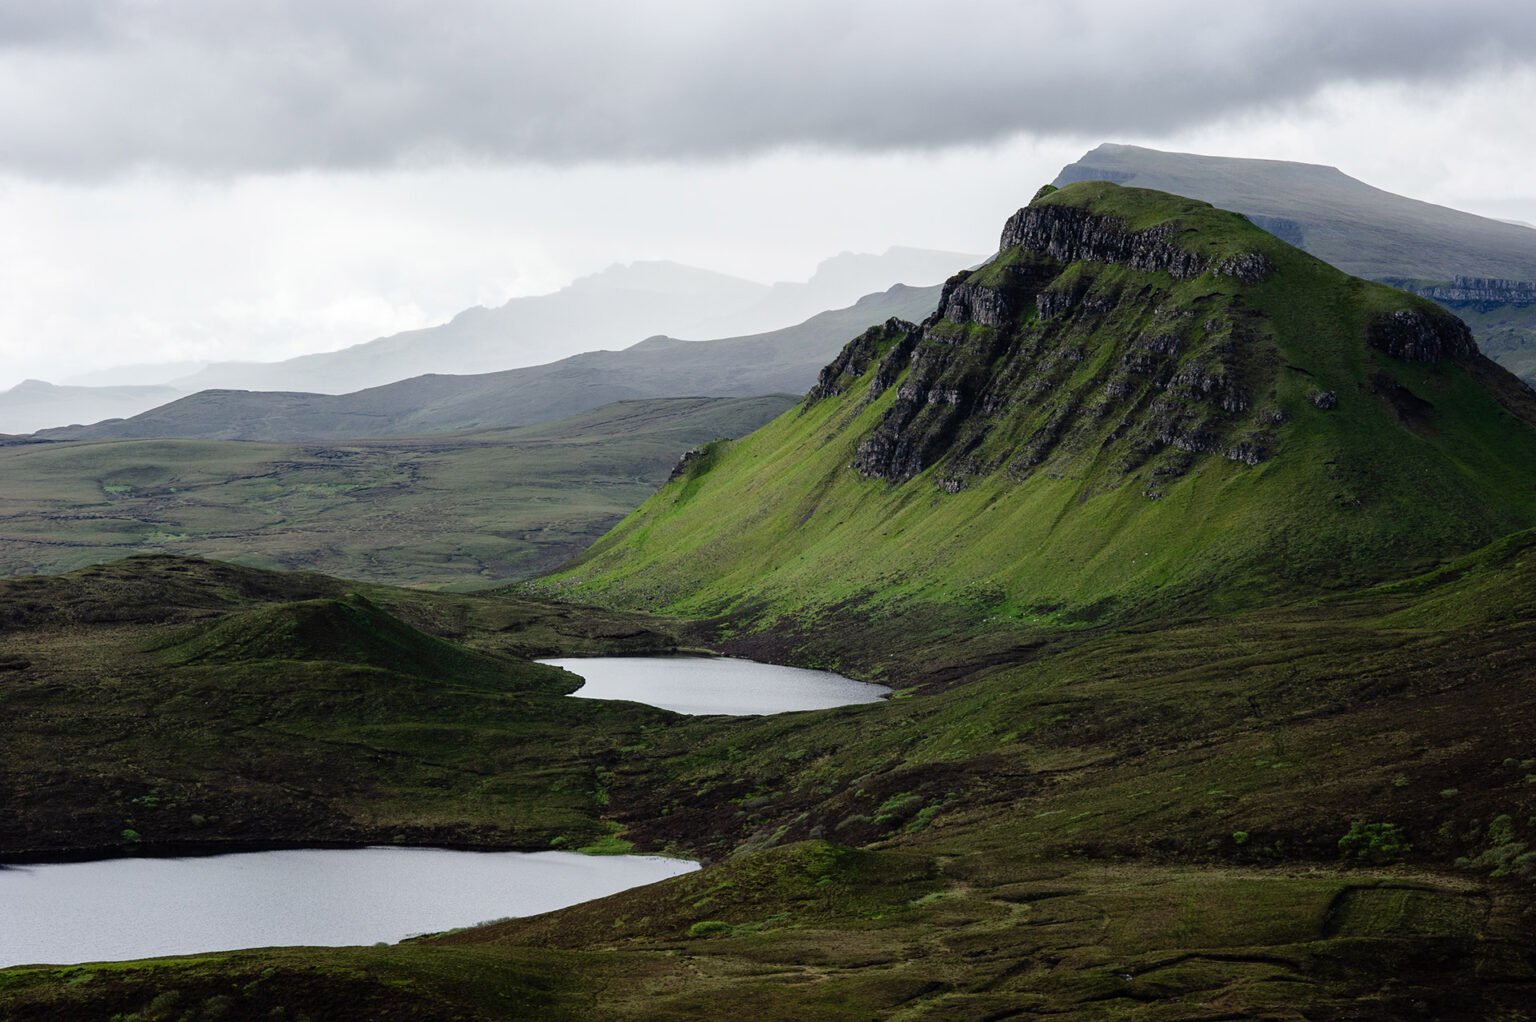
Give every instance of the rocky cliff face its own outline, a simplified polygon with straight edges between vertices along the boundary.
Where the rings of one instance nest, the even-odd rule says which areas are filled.
[[[1272,270],[1262,253],[1249,251],[1214,262],[1178,244],[1173,226],[1166,224],[1138,231],[1133,230],[1121,219],[1071,207],[1034,205],[1021,209],[1008,220],[1001,235],[1000,250],[1019,248],[1067,263],[1083,261],[1113,263],[1146,272],[1165,272],[1178,279],[1191,279],[1208,272],[1237,277],[1252,284],[1262,280]]]
[[[1208,254],[1181,247],[1177,222],[1134,231],[1121,219],[1074,206],[1036,203],[1008,219],[998,259],[977,271],[958,274],[946,284],[936,312],[920,326],[893,320],[851,342],[823,374],[807,404],[849,391],[875,365],[865,402],[896,390],[882,420],[858,444],[852,467],[865,476],[899,483],[937,466],[936,485],[954,493],[976,476],[1002,471],[1018,480],[1078,457],[1094,458],[1118,479],[1138,471],[1149,498],[1207,454],[1252,466],[1279,455],[1284,414],[1272,399],[1281,365],[1268,323],[1243,300],[1243,288],[1269,279],[1276,267],[1261,250],[1217,250]],[[1477,354],[1469,330],[1454,317],[1426,305],[1375,317],[1361,340],[1395,358],[1423,362]]]
[[[1415,290],[1436,302],[1496,305],[1536,305],[1536,282],[1488,278],[1458,276],[1449,285],[1438,285]]]
[[[809,391],[801,413],[824,399],[842,394],[866,373],[874,359],[886,353],[891,346],[913,335],[918,329],[914,324],[893,317],[884,324],[870,329],[845,345],[837,357],[823,368],[816,383]]]

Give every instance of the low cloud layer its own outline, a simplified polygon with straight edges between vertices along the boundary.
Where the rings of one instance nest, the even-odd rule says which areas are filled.
[[[37,178],[98,178],[147,167],[215,177],[316,168],[366,169],[461,159],[552,164],[750,155],[790,145],[874,152],[989,142],[1021,133],[1091,136],[1163,133],[1306,99],[1330,84],[1398,82],[1425,85],[1536,60],[1536,5],[1479,0],[1457,3],[1291,0],[1284,3],[1067,3],[777,0],[762,2],[413,3],[366,0],[240,2],[209,0],[51,3],[0,1],[0,169]]]

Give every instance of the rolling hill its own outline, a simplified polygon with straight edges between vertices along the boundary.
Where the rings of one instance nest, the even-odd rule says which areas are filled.
[[[316,440],[418,435],[521,426],[556,420],[618,401],[692,395],[739,397],[802,392],[848,336],[892,316],[921,317],[931,311],[940,289],[897,286],[842,309],[822,312],[793,327],[753,336],[694,342],[656,336],[621,351],[592,351],[545,365],[475,376],[430,375],[342,395],[229,391],[204,391],[127,419],[38,432],[50,440],[170,437],[274,441]]]
[[[26,380],[0,394],[0,434],[28,434],[42,427],[95,422],[104,418],[132,416],[167,403],[185,395],[187,390],[161,385],[92,386],[59,386],[39,380]]]

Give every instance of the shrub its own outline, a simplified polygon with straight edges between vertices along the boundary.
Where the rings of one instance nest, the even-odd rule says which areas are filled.
[[[702,938],[720,935],[731,932],[733,928],[731,924],[718,920],[707,920],[697,922],[691,925],[688,931],[689,938]]]
[[[1372,862],[1399,861],[1413,850],[1399,826],[1391,823],[1366,823],[1357,820],[1351,824],[1349,832],[1339,839],[1338,846],[1342,854],[1347,858],[1361,859]]]

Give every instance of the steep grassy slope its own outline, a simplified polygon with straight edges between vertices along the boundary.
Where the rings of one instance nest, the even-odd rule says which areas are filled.
[[[545,588],[620,605],[755,622],[862,616],[910,633],[912,622],[953,619],[992,631],[1166,613],[1172,606],[1220,608],[1342,588],[1409,573],[1536,522],[1536,435],[1529,397],[1474,350],[1465,327],[1425,300],[1347,276],[1226,212],[1163,194],[1088,182],[1042,198],[1011,221],[995,262],[949,282],[938,313],[921,327],[894,321],[851,342],[802,405],[741,442],[716,445]]]
[[[781,412],[793,399],[773,396],[741,399],[674,398],[619,403],[552,424],[447,436],[316,444],[274,444],[188,440],[50,442],[0,447],[0,476],[6,481],[0,507],[0,575],[65,571],[138,552],[154,551],[213,557],[261,567],[323,571],[359,580],[472,589],[546,570],[573,556],[656,490],[686,449],[721,436],[743,436]]]

